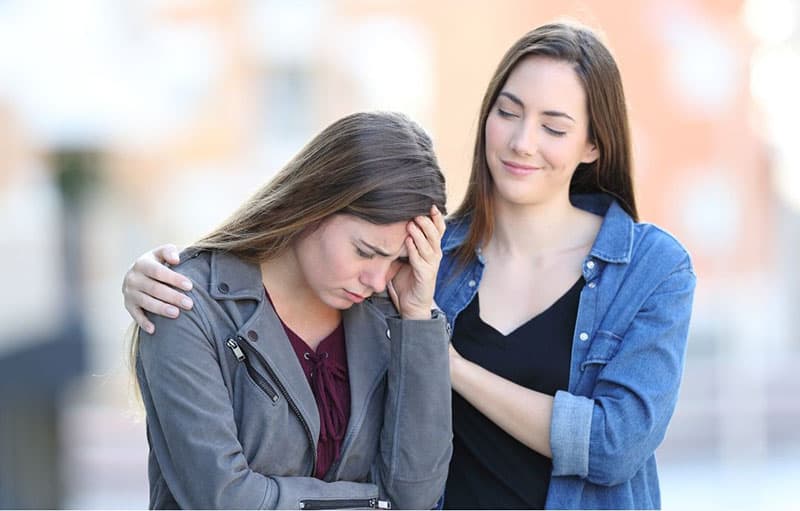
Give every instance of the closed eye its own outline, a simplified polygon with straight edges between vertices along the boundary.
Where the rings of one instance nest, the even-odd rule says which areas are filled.
[[[552,135],[560,137],[565,135],[566,133],[567,132],[563,131],[556,130],[546,125],[543,125],[544,130]]]
[[[370,259],[374,258],[374,254],[369,253],[356,246],[356,251],[359,257],[361,257],[366,259]]]
[[[500,116],[504,118],[515,118],[519,117],[518,115],[508,111],[504,110],[503,109],[498,107],[497,111]]]

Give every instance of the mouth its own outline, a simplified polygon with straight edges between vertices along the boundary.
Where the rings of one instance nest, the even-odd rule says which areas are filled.
[[[529,165],[526,165],[506,160],[501,160],[503,167],[511,174],[520,176],[529,175],[537,171],[541,170],[541,168]]]
[[[367,297],[354,293],[353,293],[345,289],[346,290],[344,290],[349,300],[353,301],[355,303],[359,303],[363,302],[366,298]]]

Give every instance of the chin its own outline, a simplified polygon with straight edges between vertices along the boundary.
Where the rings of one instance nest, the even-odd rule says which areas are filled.
[[[339,310],[346,310],[352,307],[355,304],[345,298],[335,296],[327,299],[322,300],[324,303],[332,308]]]

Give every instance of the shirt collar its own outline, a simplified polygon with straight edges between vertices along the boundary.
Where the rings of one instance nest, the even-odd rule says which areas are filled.
[[[598,193],[596,194],[577,194],[570,197],[571,202],[577,207],[603,217],[603,221],[589,256],[611,263],[629,263],[631,259],[633,240],[634,221],[622,208],[614,198],[606,194]],[[469,217],[448,220],[447,229],[442,240],[442,249],[445,253],[454,251],[463,243],[468,233],[470,221]]]

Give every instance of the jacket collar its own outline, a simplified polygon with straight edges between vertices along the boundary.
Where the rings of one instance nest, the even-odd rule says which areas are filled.
[[[266,297],[262,283],[260,266],[223,252],[211,250],[210,293],[213,298],[219,300],[255,300],[261,303],[249,318],[242,318],[243,322],[238,328],[237,334],[247,338],[254,331],[260,340],[251,345],[267,360],[308,423],[315,441],[319,436],[319,416],[315,400],[305,376],[277,315]],[[351,420],[360,417],[368,403],[368,395],[385,372],[389,358],[389,344],[386,338],[386,321],[384,315],[371,301],[382,299],[377,297],[351,307],[342,314],[345,329],[346,345],[351,396]]]
[[[260,266],[243,260],[238,257],[222,251],[211,251],[209,292],[214,299],[252,299],[260,302],[265,296],[262,290],[263,286]]]
[[[606,194],[577,194],[570,197],[571,202],[577,207],[603,217],[603,222],[590,252],[590,256],[611,263],[629,263],[631,259],[633,240],[634,221],[619,205],[614,198]],[[468,233],[470,218],[450,219],[447,224],[447,229],[442,240],[442,252],[451,252],[463,243]]]

